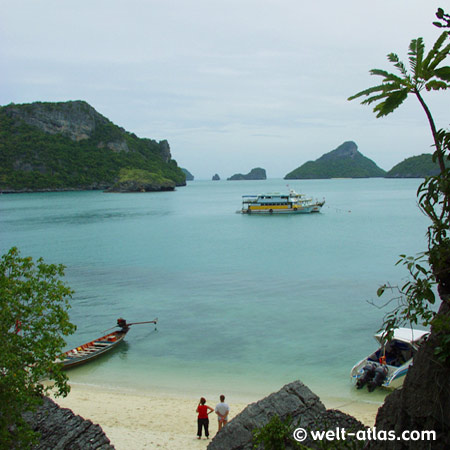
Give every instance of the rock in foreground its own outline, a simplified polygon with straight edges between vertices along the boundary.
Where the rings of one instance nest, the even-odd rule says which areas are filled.
[[[92,423],[92,422],[74,414],[70,409],[61,408],[49,398],[44,398],[43,404],[38,409],[36,413],[25,413],[25,420],[29,423],[33,430],[39,432],[41,436],[40,443],[32,449],[34,450],[114,450],[114,448],[100,426]]]
[[[320,430],[335,430],[337,426],[350,430],[365,429],[364,425],[352,417],[337,410],[327,410],[316,394],[300,381],[296,381],[284,386],[279,392],[273,393],[261,400],[248,406],[225,426],[222,431],[217,434],[208,446],[208,450],[253,450],[252,437],[252,430],[266,425],[274,415],[278,415],[284,421],[290,416],[294,422],[292,432],[298,427]],[[302,444],[315,448],[315,442],[308,438]]]

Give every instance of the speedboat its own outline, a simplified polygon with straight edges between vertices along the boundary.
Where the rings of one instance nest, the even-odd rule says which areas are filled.
[[[369,392],[373,391],[377,386],[394,389],[401,387],[409,368],[413,364],[413,359],[420,345],[426,340],[429,335],[428,331],[420,330],[409,328],[396,328],[390,340],[386,342],[385,333],[379,333],[374,336],[379,345],[377,350],[357,363],[351,370],[351,379],[358,389],[360,389],[367,385]]]
[[[242,198],[242,208],[239,212],[245,214],[290,214],[319,213],[325,202],[325,199],[321,202],[308,197],[303,194],[299,194],[292,189],[290,189],[289,194],[273,193],[254,195],[244,195]]]

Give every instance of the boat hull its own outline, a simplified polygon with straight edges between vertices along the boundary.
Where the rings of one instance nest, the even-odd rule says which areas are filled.
[[[268,215],[277,214],[300,214],[319,213],[323,205],[319,204],[314,204],[314,205],[299,207],[290,208],[286,207],[275,207],[269,208],[265,207],[253,206],[246,208],[242,208],[241,213],[244,214],[270,214]]]
[[[273,193],[254,195],[246,195],[242,196],[242,207],[240,211],[243,214],[300,214],[319,213],[326,200],[321,202],[297,193],[291,189],[288,194]]]
[[[114,332],[70,350],[64,353],[60,358],[62,363],[63,369],[69,369],[86,363],[101,356],[115,348],[123,341],[128,330],[124,331],[120,330]]]
[[[355,385],[360,388],[367,384],[371,388],[378,386],[390,389],[395,389],[402,386],[406,375],[410,367],[413,363],[414,356],[418,350],[420,345],[427,339],[429,332],[425,330],[420,330],[409,328],[398,328],[393,331],[392,337],[386,342],[382,331],[374,336],[380,346],[377,350],[360,361],[351,369],[350,376]],[[375,383],[375,376],[377,376],[377,380]]]

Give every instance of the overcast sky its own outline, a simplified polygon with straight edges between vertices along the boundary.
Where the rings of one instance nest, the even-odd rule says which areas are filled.
[[[431,151],[431,136],[423,111],[412,97],[395,114],[377,120],[370,107],[346,100],[350,95],[382,81],[368,74],[371,68],[394,70],[386,59],[388,52],[396,52],[406,63],[408,46],[411,39],[423,36],[428,50],[442,31],[432,25],[437,7],[446,7],[445,1],[423,0],[122,0],[0,0],[0,104],[52,101],[84,100],[116,124],[142,137],[169,141],[173,158],[198,179],[209,179],[217,172],[223,179],[237,172],[246,173],[255,167],[264,167],[269,178],[279,178],[309,160],[314,160],[348,140],[354,140],[362,153],[387,170],[407,157]],[[439,128],[449,126],[449,93],[425,94]]]

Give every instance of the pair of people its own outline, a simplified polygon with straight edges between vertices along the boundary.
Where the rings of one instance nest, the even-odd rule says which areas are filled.
[[[211,408],[210,406],[206,405],[206,399],[202,396],[196,410],[198,414],[198,431],[197,433],[198,439],[201,439],[202,433],[202,428],[204,429],[205,435],[208,440],[209,436],[209,420],[208,415],[213,412],[217,413],[218,419],[218,430],[220,431],[227,422],[228,420],[229,407],[227,403],[225,403],[225,396],[221,394],[220,398],[220,402],[216,405],[215,409]]]

